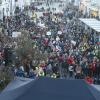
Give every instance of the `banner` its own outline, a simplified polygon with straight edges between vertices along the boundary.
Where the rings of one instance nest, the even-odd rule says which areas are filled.
[[[12,37],[16,38],[21,36],[21,32],[12,32]]]

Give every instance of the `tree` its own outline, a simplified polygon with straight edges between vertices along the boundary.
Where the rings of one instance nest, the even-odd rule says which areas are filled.
[[[28,31],[22,31],[22,35],[21,36],[18,40],[18,44],[17,42],[18,46],[16,50],[17,55],[20,60],[21,61],[23,65],[25,65],[29,63],[33,60],[35,60],[39,62],[42,61],[46,61],[47,59],[47,54],[43,53],[45,54],[41,53],[41,52],[38,47],[38,46],[35,47],[31,44],[33,44],[33,41],[30,37],[30,35]]]
[[[14,76],[11,70],[11,67],[7,68],[9,67],[6,68],[1,71],[0,72],[0,90],[4,89],[8,84],[10,81],[14,79]]]

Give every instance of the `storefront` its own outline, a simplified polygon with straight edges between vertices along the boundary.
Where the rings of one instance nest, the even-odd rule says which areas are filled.
[[[91,8],[90,11],[90,16],[93,17],[98,17],[99,15],[99,10],[96,8]]]
[[[80,0],[79,8],[82,13],[83,11],[83,14],[88,14],[89,16],[89,11],[90,13],[89,9],[91,5],[91,4],[90,0],[85,1],[87,0]]]
[[[80,5],[79,10],[83,12],[84,11],[85,5],[82,3],[80,3]]]

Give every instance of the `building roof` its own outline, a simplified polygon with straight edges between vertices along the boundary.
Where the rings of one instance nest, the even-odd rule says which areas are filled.
[[[79,20],[85,24],[92,29],[93,29],[97,32],[100,32],[100,21],[97,20],[93,18],[80,18]]]

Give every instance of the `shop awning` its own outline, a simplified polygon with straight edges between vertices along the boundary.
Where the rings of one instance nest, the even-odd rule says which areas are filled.
[[[83,22],[85,24],[92,29],[93,29],[97,32],[100,32],[100,21],[97,20],[93,18],[80,18],[79,20]]]

